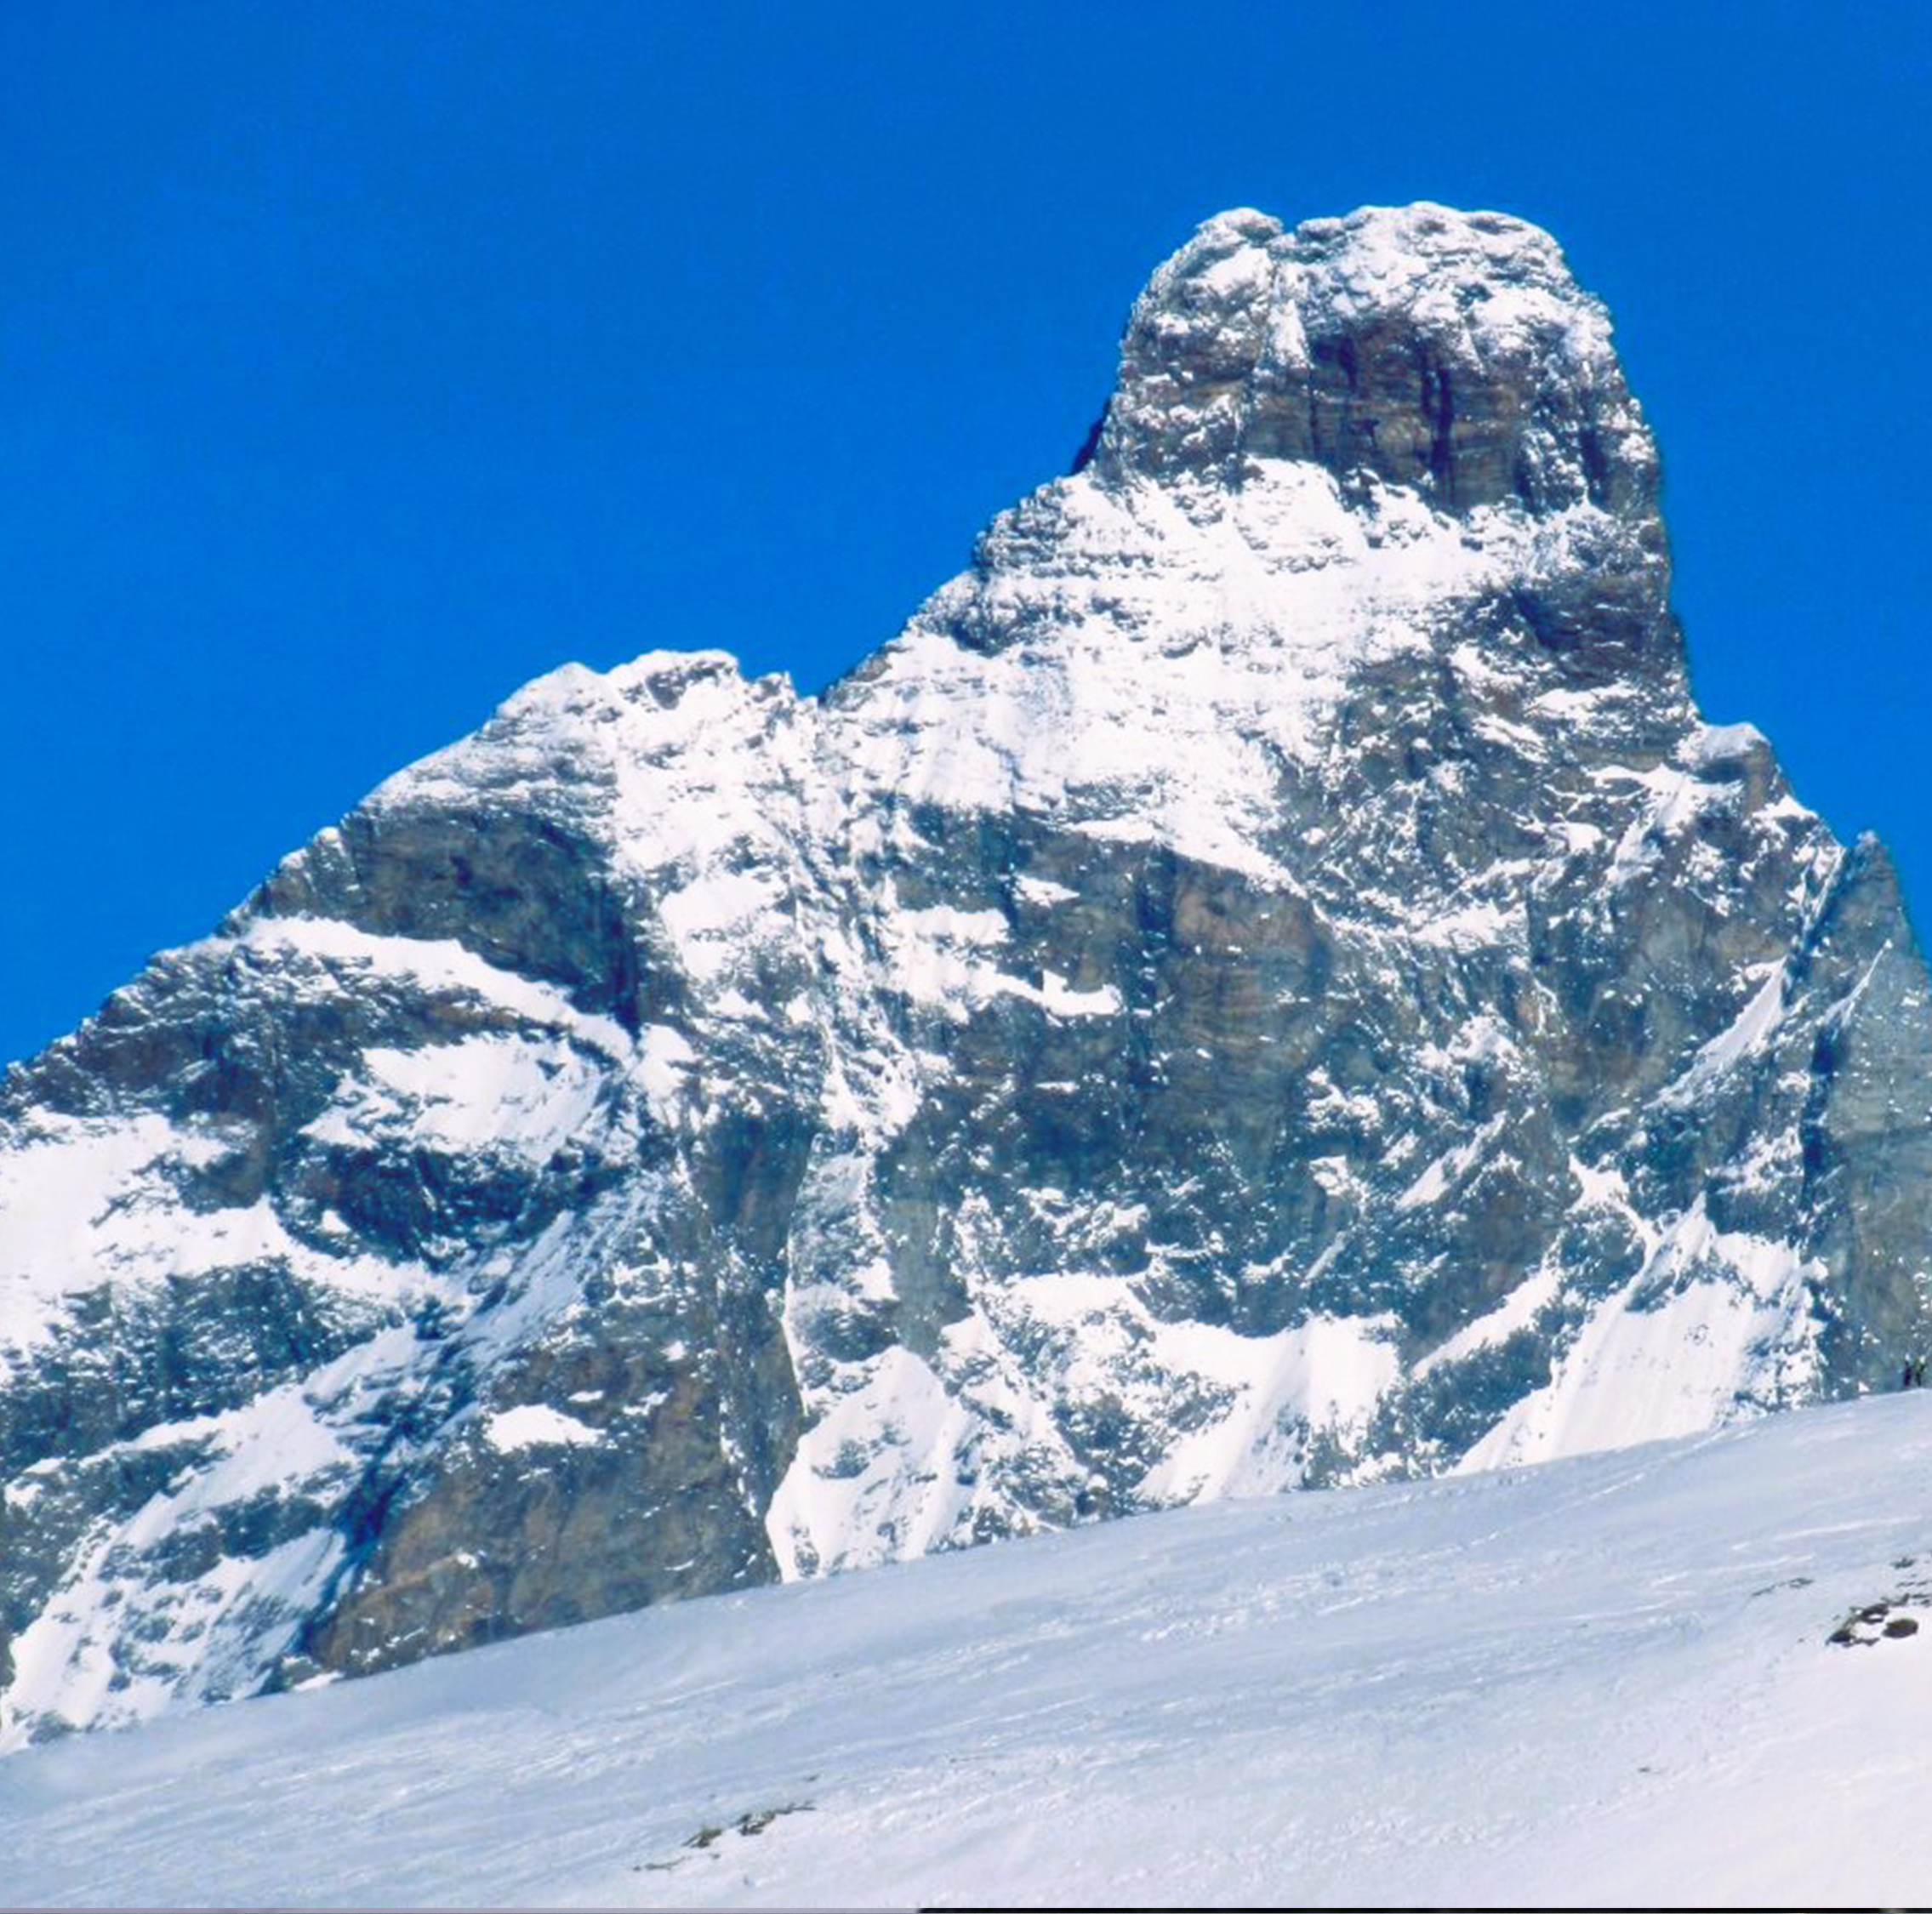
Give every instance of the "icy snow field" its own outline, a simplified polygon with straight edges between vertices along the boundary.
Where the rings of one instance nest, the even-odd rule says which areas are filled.
[[[123,1735],[79,1738],[0,1761],[0,1902],[588,1902],[626,1905],[1245,1902],[1924,1904],[1932,1898],[1932,1393],[1798,1412],[1715,1434],[1507,1473],[1197,1507],[826,1581],[700,1600],[422,1665],[361,1683],[202,1712]],[[1849,1609],[1887,1598],[1923,1620],[1918,1634],[1846,1648],[1826,1641]]]

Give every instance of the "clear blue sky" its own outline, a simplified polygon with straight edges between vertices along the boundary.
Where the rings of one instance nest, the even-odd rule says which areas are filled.
[[[651,646],[721,645],[813,688],[860,658],[962,561],[986,517],[1067,464],[1107,391],[1120,321],[1146,271],[1212,210],[1251,202],[1289,219],[1419,197],[1503,208],[1547,225],[1616,314],[1629,373],[1660,433],[1694,673],[1708,714],[1766,728],[1804,795],[1844,834],[1875,827],[1895,846],[1923,927],[1932,912],[1932,808],[1925,799],[1932,381],[1932,9],[1911,6],[1174,5],[770,6],[662,3],[14,0],[0,18],[0,1054],[26,1054],[86,1014],[155,948],[199,935],[274,863],[397,766],[472,726],[521,681],[571,658],[605,666]]]

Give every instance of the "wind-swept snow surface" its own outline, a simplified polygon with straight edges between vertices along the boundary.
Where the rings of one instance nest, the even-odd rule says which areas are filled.
[[[1932,1879],[1932,1394],[1804,1410],[1718,1433],[1509,1473],[1206,1506],[847,1577],[713,1598],[419,1665],[392,1674],[31,1750],[0,1764],[0,1901],[42,1903],[1145,1904],[1923,1905]]]

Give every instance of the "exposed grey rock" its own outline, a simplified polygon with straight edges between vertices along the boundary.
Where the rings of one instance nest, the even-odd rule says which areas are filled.
[[[9,1076],[0,1104],[0,1585],[9,1740],[400,1661],[619,1609],[1188,1500],[1559,1455],[1888,1384],[1932,1339],[1932,995],[1883,850],[1841,846],[1792,796],[1758,733],[1701,723],[1686,686],[1650,442],[1593,303],[1547,236],[1512,219],[1422,206],[1283,228],[1252,212],[1211,220],[1142,294],[1091,458],[1001,516],[900,637],[818,700],[710,653],[554,673],[296,853],[208,941],[161,957],[80,1030]]]

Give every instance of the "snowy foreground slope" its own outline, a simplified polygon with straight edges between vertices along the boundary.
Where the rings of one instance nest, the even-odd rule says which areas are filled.
[[[824,1581],[716,1597],[429,1662],[383,1676],[35,1749],[0,1764],[0,1901],[589,1902],[627,1905],[1238,1902],[1918,1904],[1932,1891],[1932,1393],[1803,1410],[1712,1434],[1515,1471],[1205,1506]],[[1853,1609],[1891,1603],[1849,1646],[1827,1640]]]

